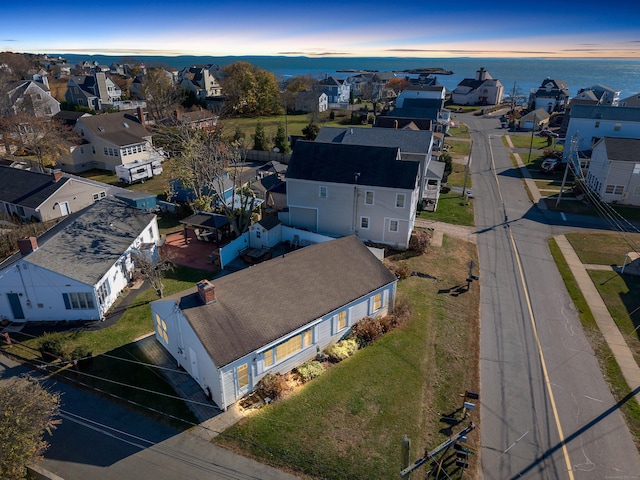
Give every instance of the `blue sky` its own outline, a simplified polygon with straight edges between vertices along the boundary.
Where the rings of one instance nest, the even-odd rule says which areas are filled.
[[[612,9],[601,2],[580,1],[534,2],[503,1],[483,2],[464,0],[449,2],[356,0],[344,2],[323,2],[252,0],[237,2],[145,0],[94,2],[30,0],[4,2],[0,9],[0,51],[40,53],[68,53],[122,55],[213,55],[385,56],[439,58],[445,57],[640,58],[640,1],[617,2]]]

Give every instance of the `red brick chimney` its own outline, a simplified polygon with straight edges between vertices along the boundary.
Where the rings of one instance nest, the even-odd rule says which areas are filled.
[[[62,179],[63,173],[60,169],[53,169],[51,173],[53,181],[56,182],[60,180],[61,177]]]
[[[216,302],[215,287],[212,283],[205,279],[197,283],[197,287],[198,293],[200,297],[205,304],[208,304]]]
[[[145,125],[145,119],[144,112],[143,108],[139,106],[138,108],[137,106],[137,115],[138,119],[143,126]]]
[[[30,253],[38,248],[38,245],[36,237],[32,236],[27,238],[21,238],[17,241],[19,249],[22,255],[26,255],[26,254]]]

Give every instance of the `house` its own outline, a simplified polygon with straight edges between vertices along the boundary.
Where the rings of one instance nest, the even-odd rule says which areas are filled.
[[[4,166],[0,166],[0,213],[9,217],[16,217],[22,221],[47,221],[66,216],[79,211],[112,193],[115,187],[75,177],[64,176],[60,170],[55,170],[50,174],[41,173]]]
[[[397,279],[356,237],[351,236],[306,247],[212,281],[202,280],[194,288],[151,303],[156,339],[195,380],[220,408],[224,410],[254,389],[262,377],[269,373],[286,373],[305,361],[315,358],[318,352],[347,335],[357,321],[367,316],[383,316],[393,311]]]
[[[623,107],[640,107],[640,93],[638,93],[625,98],[619,101],[618,106]]]
[[[577,153],[583,152],[586,156],[596,142],[604,137],[640,138],[640,109],[633,107],[620,107],[593,105],[578,105],[572,106],[569,118],[566,135],[567,143],[564,150],[563,161],[566,162],[570,155],[572,150]],[[571,149],[569,143],[571,141]]]
[[[204,99],[210,97],[220,97],[222,94],[222,88],[217,78],[219,67],[216,65],[208,65],[204,66],[198,65],[187,67],[178,72],[178,82],[181,88],[187,91],[194,92],[197,99]]]
[[[401,92],[396,101],[396,107],[387,115],[396,118],[428,119],[432,121],[432,129],[434,132],[447,133],[449,129],[451,120],[451,112],[444,107],[446,91],[445,87],[441,85],[411,85]]]
[[[531,94],[530,99],[530,108],[535,109],[541,108],[550,113],[556,111],[560,112],[564,111],[568,104],[570,96],[568,85],[563,80],[557,79],[552,79],[548,77],[542,83],[540,87]]]
[[[579,90],[577,97],[579,97],[581,93],[590,92],[597,100],[599,105],[614,106],[618,106],[619,103],[620,91],[613,88],[607,85],[602,84],[598,84],[587,88]]]
[[[38,117],[51,117],[60,112],[60,104],[56,99],[51,96],[48,86],[41,82],[32,80],[11,82],[8,92],[8,98],[6,102],[0,102],[3,107],[3,111],[0,111],[0,115],[4,116],[9,115],[13,115],[26,114]]]
[[[549,124],[550,114],[545,110],[541,108],[537,109],[529,112],[518,119],[518,128],[525,130],[539,130]]]
[[[400,249],[406,249],[414,225],[420,190],[420,161],[404,160],[400,147],[297,141],[286,174],[288,212],[280,212],[279,217],[286,225],[336,237],[356,234],[361,240],[388,245]]]
[[[311,91],[306,91],[300,92],[295,96],[294,110],[299,112],[316,113],[321,113],[327,111],[329,102],[327,94],[325,92]]]
[[[640,206],[640,138],[631,138],[609,137],[605,136],[596,142],[593,148],[586,180],[590,189],[597,194],[605,203],[617,203],[625,205]]]
[[[103,72],[99,71],[91,75],[87,75],[71,76],[68,81],[65,97],[66,102],[73,105],[84,106],[96,111],[104,110],[113,105],[115,101],[121,100],[122,92],[118,86]]]
[[[72,147],[71,163],[60,163],[59,166],[62,170],[70,172],[80,172],[95,168],[105,170],[115,171],[116,166],[125,164],[161,162],[165,159],[162,151],[153,147],[151,133],[146,129],[135,115],[124,112],[79,117],[73,131],[82,138],[82,144]]]
[[[33,321],[85,321],[102,320],[123,290],[129,284],[135,267],[131,253],[139,250],[153,253],[159,240],[156,216],[129,206],[125,203],[112,197],[107,197],[79,212],[66,218],[38,238],[33,237],[19,240],[20,251],[0,264],[0,314],[10,321],[24,322]]]
[[[456,87],[453,91],[451,97],[454,104],[463,105],[496,105],[500,103],[505,89],[499,80],[493,78],[482,66],[476,73],[476,78],[464,78]]]
[[[327,76],[325,79],[320,81],[312,87],[316,92],[323,92],[327,95],[329,104],[348,104],[350,97],[350,86],[348,83],[333,76]]]
[[[324,126],[314,141],[319,142],[388,147],[399,147],[402,159],[403,160],[420,162],[420,170],[419,177],[421,180],[418,198],[423,198],[426,180],[426,172],[432,159],[433,135],[430,131],[385,129],[328,127]]]

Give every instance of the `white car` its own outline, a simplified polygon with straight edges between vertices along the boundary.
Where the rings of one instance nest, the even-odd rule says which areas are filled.
[[[466,194],[467,198],[473,198],[473,195],[472,190],[466,190]]]

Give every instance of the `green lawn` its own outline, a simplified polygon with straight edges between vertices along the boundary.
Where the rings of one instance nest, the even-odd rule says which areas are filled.
[[[448,132],[448,136],[452,137],[461,138],[470,138],[469,130],[467,125],[456,122],[457,127],[451,127]]]
[[[406,324],[327,371],[288,398],[264,407],[215,438],[215,442],[274,465],[301,472],[314,478],[333,479],[390,479],[399,477],[402,434],[408,434],[412,441],[411,462],[421,456],[426,448],[433,448],[451,433],[440,420],[440,415],[453,412],[461,406],[460,392],[477,389],[478,333],[477,317],[479,294],[478,284],[472,284],[470,291],[454,296],[452,290],[466,283],[467,262],[475,257],[475,246],[446,236],[442,247],[431,247],[428,253],[421,256],[401,255],[398,260],[406,261],[412,270],[437,276],[438,282],[415,276],[399,281],[398,294],[410,300],[414,314]],[[479,444],[479,431],[469,434],[469,446],[476,449]],[[454,478],[473,478],[457,471]],[[456,432],[467,426],[465,422],[453,428]],[[476,423],[479,419],[474,412],[472,419]],[[451,475],[455,467],[448,467]]]
[[[462,155],[466,156],[469,154],[470,146],[471,145],[469,141],[455,140],[450,139],[452,138],[446,138],[444,143],[452,148],[446,152],[452,155]]]
[[[418,218],[423,219],[440,221],[458,225],[470,226],[474,225],[473,200],[469,200],[466,204],[462,193],[450,192],[445,194],[440,194],[437,210],[434,212],[429,212],[423,211],[418,213]]]
[[[533,137],[533,143],[531,143],[531,134],[527,135],[509,135],[514,148],[527,149],[532,145],[532,150],[542,150],[548,147],[546,138],[535,135]]]
[[[640,234],[623,234],[608,232],[600,233],[570,233],[565,236],[576,252],[582,263],[586,264],[609,265],[620,265],[624,264],[625,254],[633,250],[632,245],[638,245],[640,242]]]

